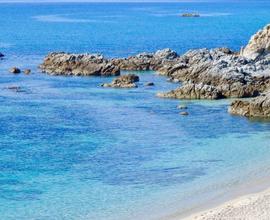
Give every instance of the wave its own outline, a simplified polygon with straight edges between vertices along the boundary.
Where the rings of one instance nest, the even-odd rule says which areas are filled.
[[[203,17],[214,17],[225,16],[229,16],[233,14],[230,13],[201,13],[203,14],[199,14]]]
[[[1,42],[0,43],[0,47],[1,49],[5,48],[9,48],[13,45],[12,44]]]
[[[42,15],[38,16],[32,17],[38,21],[42,22],[46,22],[63,23],[93,23],[98,22],[97,20],[83,19],[69,18],[62,15]]]

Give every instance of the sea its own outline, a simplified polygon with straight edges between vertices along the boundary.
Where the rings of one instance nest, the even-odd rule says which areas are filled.
[[[181,100],[163,99],[156,97],[156,92],[162,92],[177,88],[179,84],[168,82],[166,78],[152,71],[135,72],[141,79],[137,88],[125,89],[101,88],[100,83],[109,82],[114,78],[94,77],[74,77],[52,76],[42,73],[38,67],[49,52],[60,51],[79,53],[102,53],[107,58],[131,56],[141,52],[154,52],[159,49],[170,48],[182,54],[191,49],[205,48],[228,47],[236,51],[247,44],[251,36],[270,22],[270,1],[192,1],[165,3],[0,3],[0,51],[6,56],[0,62],[0,220],[158,220],[179,219],[193,212],[233,197],[240,192],[249,192],[270,176],[270,121],[251,119],[229,115],[227,110],[232,100],[207,101],[203,100]],[[14,66],[24,69],[30,68],[33,72],[29,75],[20,74],[14,75],[7,71]],[[188,106],[189,116],[181,116],[177,108],[178,104]],[[198,13],[202,16],[195,18],[186,18],[179,16],[186,12]],[[21,86],[20,93],[7,88],[13,86]],[[154,82],[155,87],[144,87],[145,82]]]

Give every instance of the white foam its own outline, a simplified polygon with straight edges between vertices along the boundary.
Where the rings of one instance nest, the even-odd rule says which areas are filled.
[[[96,20],[83,19],[71,18],[66,17],[63,15],[42,15],[38,16],[32,17],[38,21],[42,22],[46,22],[63,23],[94,23],[98,21]]]

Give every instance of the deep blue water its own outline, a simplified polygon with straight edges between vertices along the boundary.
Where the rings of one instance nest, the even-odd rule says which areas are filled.
[[[54,77],[40,73],[37,67],[47,53],[53,51],[90,52],[100,52],[110,57],[123,56],[170,47],[180,53],[193,48],[227,46],[236,50],[246,44],[251,35],[270,21],[270,2],[248,2],[191,3],[101,4],[0,4],[0,51],[6,54],[6,58],[0,61],[0,151],[0,219],[76,219],[107,220],[137,219],[148,220],[176,213],[181,213],[222,196],[232,189],[243,185],[253,180],[269,176],[270,139],[269,122],[251,121],[241,117],[233,117],[227,113],[227,107],[231,100],[211,101],[187,101],[167,100],[156,98],[155,94],[160,91],[166,91],[174,88],[178,85],[167,82],[165,78],[157,75],[153,72],[139,72],[141,80],[139,88],[127,90],[103,89],[98,85],[113,79],[94,77]],[[11,75],[7,70],[12,66],[33,69],[33,75]],[[188,11],[199,12],[203,16],[195,19],[180,18],[179,13]],[[190,115],[186,117],[179,116],[176,106],[180,103],[187,105]],[[5,88],[12,85],[21,86],[25,92],[17,93]],[[154,82],[156,86],[148,89],[142,85],[149,81]]]

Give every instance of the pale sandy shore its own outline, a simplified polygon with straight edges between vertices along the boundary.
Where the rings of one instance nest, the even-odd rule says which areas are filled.
[[[227,202],[215,208],[200,212],[192,215],[186,218],[180,220],[270,220],[270,188],[260,193],[246,195],[233,200]]]

